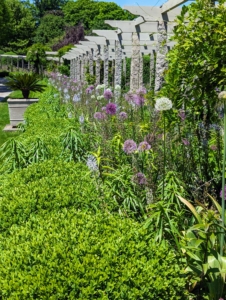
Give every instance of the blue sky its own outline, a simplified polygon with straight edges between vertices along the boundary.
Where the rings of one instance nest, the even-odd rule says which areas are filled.
[[[167,1],[165,0],[134,0],[102,0],[100,1],[110,2],[114,2],[118,4],[118,5],[122,7],[126,5],[130,5],[149,6],[159,6]]]

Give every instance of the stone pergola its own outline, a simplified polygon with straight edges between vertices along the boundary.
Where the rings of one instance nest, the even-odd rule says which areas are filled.
[[[105,23],[116,29],[108,30],[92,30],[98,36],[85,36],[86,41],[82,41],[66,54],[62,57],[70,60],[71,73],[71,77],[76,78],[78,80],[84,80],[84,67],[88,68],[91,75],[94,75],[93,61],[95,61],[96,84],[100,84],[100,62],[104,61],[104,76],[103,83],[107,86],[109,85],[108,78],[109,61],[115,66],[114,77],[114,85],[121,85],[122,73],[126,75],[126,58],[131,58],[130,90],[135,90],[143,85],[143,55],[150,55],[150,84],[154,82],[153,87],[156,93],[160,90],[163,82],[163,74],[167,67],[165,57],[169,49],[173,47],[175,43],[170,40],[175,24],[176,17],[180,14],[181,10],[178,6],[187,1],[175,0],[170,0],[161,6],[125,6],[124,8],[138,17],[133,21],[111,20],[106,20]]]

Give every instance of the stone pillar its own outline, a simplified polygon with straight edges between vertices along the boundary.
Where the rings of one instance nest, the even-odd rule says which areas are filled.
[[[84,59],[83,54],[81,58],[80,57],[81,67],[81,81],[84,81]]]
[[[111,69],[112,75],[112,80],[111,84],[113,87],[114,83],[114,73],[115,65],[115,61],[116,60],[112,59],[112,71]]]
[[[101,61],[99,53],[97,56],[96,63],[96,84],[100,84],[100,63]]]
[[[123,75],[125,78],[125,82],[126,80],[126,57],[124,57],[123,60],[123,68],[122,66],[123,70]]]
[[[108,77],[109,61],[109,55],[108,46],[104,45],[104,82],[106,89],[108,86]]]
[[[154,84],[155,70],[155,63],[154,52],[153,50],[150,54],[150,88],[152,89],[154,88]]]
[[[76,79],[77,81],[77,58],[72,59],[74,60],[74,68],[73,79]]]
[[[89,71],[90,75],[93,75],[93,56],[92,49],[89,53]]]
[[[115,73],[114,86],[119,85],[121,87],[122,68],[122,49],[119,41],[116,41],[115,46]],[[120,95],[120,91],[115,91],[115,96],[116,102]]]
[[[22,70],[24,70],[24,58],[22,56]]]
[[[77,60],[77,81],[80,81],[81,79],[81,73],[80,64],[80,60],[78,56],[76,60]]]
[[[134,33],[132,33],[132,49],[131,64],[130,83],[130,90],[133,91],[137,90],[139,87],[139,73],[140,55],[140,45],[139,38],[136,32]]]
[[[74,59],[71,59],[70,62],[70,78],[73,78],[74,62]]]
[[[140,57],[139,72],[139,88],[143,86],[143,57],[141,53]]]
[[[164,80],[164,72],[167,68],[168,65],[166,59],[166,55],[168,51],[167,46],[167,35],[165,27],[164,22],[159,22],[158,27],[158,40],[156,58],[156,65],[155,84],[155,92],[158,92],[161,88],[163,84]]]
[[[12,72],[13,70],[13,58],[11,56],[11,60],[10,64],[11,62],[10,69]]]
[[[17,68],[19,71],[19,57],[17,57]]]

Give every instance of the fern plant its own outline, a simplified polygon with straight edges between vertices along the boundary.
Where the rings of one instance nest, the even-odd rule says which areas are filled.
[[[31,91],[36,92],[43,92],[46,85],[38,83],[40,79],[38,75],[33,73],[16,73],[7,78],[8,80],[6,83],[7,86],[11,89],[15,91],[15,90],[19,90],[22,92],[23,96],[25,99],[29,98],[29,95]]]

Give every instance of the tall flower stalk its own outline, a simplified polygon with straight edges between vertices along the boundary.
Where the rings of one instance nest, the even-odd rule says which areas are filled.
[[[224,243],[224,235],[225,217],[225,169],[226,151],[226,91],[224,91],[219,94],[219,99],[223,101],[224,111],[224,144],[223,159],[222,178],[222,217],[221,215],[222,223],[222,231],[220,241],[220,253],[221,257],[223,255]]]
[[[157,111],[164,111],[168,110],[172,108],[172,101],[165,97],[160,98],[156,99],[155,108]],[[166,160],[166,139],[165,116],[164,112],[163,112],[164,130],[163,134],[164,138],[164,143],[163,147],[164,159],[163,178],[162,195],[163,201],[164,199],[164,194],[165,178]]]

